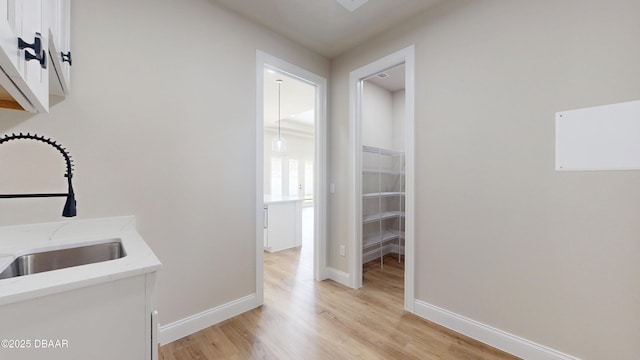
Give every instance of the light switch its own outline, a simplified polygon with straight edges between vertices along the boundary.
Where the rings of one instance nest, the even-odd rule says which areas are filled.
[[[332,183],[330,185],[330,193],[333,193],[331,194],[335,193],[335,185],[336,184]]]

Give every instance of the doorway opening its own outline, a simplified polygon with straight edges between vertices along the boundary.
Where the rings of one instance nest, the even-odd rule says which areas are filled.
[[[351,149],[350,214],[353,232],[350,253],[350,271],[352,288],[361,288],[363,283],[363,266],[369,269],[375,266],[382,268],[390,261],[400,262],[394,266],[404,272],[404,309],[413,313],[414,291],[414,150],[414,46],[409,46],[350,73],[350,115]]]
[[[315,280],[326,279],[326,113],[326,79],[263,52],[257,51],[256,84],[256,201],[258,205],[256,216],[256,291],[259,305],[264,302],[264,256],[284,252],[288,249],[299,249],[298,258]]]
[[[402,64],[379,73],[363,81],[361,109],[362,175],[362,249],[363,274],[376,268],[385,269],[385,263],[395,266],[397,274],[404,273],[405,235],[405,133],[405,66]]]

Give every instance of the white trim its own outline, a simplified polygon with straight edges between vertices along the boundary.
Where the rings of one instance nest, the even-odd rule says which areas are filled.
[[[350,146],[349,153],[349,165],[350,179],[348,191],[348,201],[351,208],[349,212],[349,221],[348,223],[351,228],[351,238],[349,242],[349,272],[352,276],[352,281],[349,286],[355,289],[362,287],[362,269],[357,268],[362,264],[362,252],[361,248],[362,230],[360,224],[362,217],[362,211],[361,188],[356,184],[361,184],[362,180],[362,176],[360,171],[362,162],[362,156],[359,150],[361,147],[361,122],[356,119],[360,119],[361,107],[362,82],[360,76],[354,72],[350,72],[349,79],[349,142]]]
[[[264,83],[264,68],[266,61],[264,53],[257,51],[256,68],[256,94],[255,98],[256,104],[256,126],[255,141],[256,147],[255,151],[256,157],[256,171],[255,175],[256,183],[255,203],[256,219],[256,240],[256,289],[257,303],[262,306],[264,299],[264,275],[263,271],[264,261],[264,187],[264,158],[263,154],[264,148],[264,124],[263,113],[264,105],[263,101]]]
[[[328,278],[345,286],[350,287],[351,283],[350,274],[336,269],[331,267],[327,267]]]
[[[349,167],[351,180],[349,184],[349,202],[351,205],[349,224],[352,228],[352,233],[349,252],[349,263],[351,278],[351,287],[357,289],[362,287],[362,229],[361,225],[362,213],[362,200],[361,191],[362,175],[360,169],[362,168],[361,141],[361,109],[362,79],[370,74],[361,75],[357,70],[350,73],[349,80],[350,127],[349,131],[350,135],[350,145]]]
[[[169,324],[160,326],[159,337],[160,344],[164,345],[194,333],[250,310],[259,306],[256,294],[252,294],[201,312]]]
[[[415,314],[423,318],[457,332],[523,359],[550,360],[579,360],[579,358],[563,353],[490,326],[419,300],[415,300]]]
[[[349,253],[349,272],[352,277],[350,286],[356,289],[362,287],[362,229],[361,225],[362,213],[361,165],[361,110],[362,82],[373,75],[401,64],[405,64],[405,94],[406,138],[405,185],[406,189],[405,220],[405,278],[404,309],[413,313],[414,299],[414,283],[415,225],[415,139],[414,135],[415,113],[414,109],[415,105],[415,46],[411,45],[351,72],[349,78],[350,130],[350,152],[349,160],[350,172],[349,195],[350,200],[349,223],[351,227],[351,235]]]
[[[405,311],[414,312],[415,262],[415,157],[415,52],[415,46],[404,49],[405,71],[405,114],[406,118],[405,129],[406,152],[405,157],[405,192],[410,195],[405,197],[405,282],[404,286],[405,292],[404,297]]]
[[[268,67],[314,85],[316,89],[315,159],[314,200],[314,278],[319,281],[327,278],[326,214],[327,210],[327,162],[326,158],[327,146],[327,123],[326,119],[327,91],[327,80],[320,76],[257,49],[256,54],[256,130],[255,139],[256,147],[255,151],[256,155],[256,246],[256,292],[259,305],[264,302],[263,255],[263,157],[263,110],[264,68]]]

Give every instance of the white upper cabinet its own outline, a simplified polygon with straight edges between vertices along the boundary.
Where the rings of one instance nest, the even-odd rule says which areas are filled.
[[[67,96],[70,91],[70,75],[72,63],[70,44],[70,0],[0,0],[0,107],[37,112],[48,112],[50,95]]]
[[[70,0],[44,0],[45,10],[49,20],[49,57],[51,61],[51,66],[49,70],[50,92],[52,94],[64,96],[70,94],[70,80],[72,61],[70,42]]]
[[[0,87],[0,106],[24,110],[32,112],[47,112],[49,107],[49,86],[48,61],[47,56],[49,39],[48,20],[43,7],[43,1],[37,0],[0,0],[0,70]]]

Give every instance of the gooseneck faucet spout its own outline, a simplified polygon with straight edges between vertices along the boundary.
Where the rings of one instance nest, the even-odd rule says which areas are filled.
[[[62,154],[66,163],[66,172],[64,176],[67,178],[68,188],[68,193],[30,194],[14,194],[0,195],[0,198],[23,198],[46,197],[66,197],[65,205],[62,214],[63,217],[72,217],[76,216],[76,200],[72,184],[73,168],[73,161],[67,151],[59,144],[49,138],[29,133],[25,134],[22,133],[18,134],[6,135],[0,139],[0,145],[11,140],[28,139],[39,141],[52,146]]]
[[[73,217],[77,215],[76,207],[76,203],[75,196],[73,188],[71,181],[71,176],[69,176],[68,179],[68,191],[66,201],[63,210],[62,216],[65,217]]]

